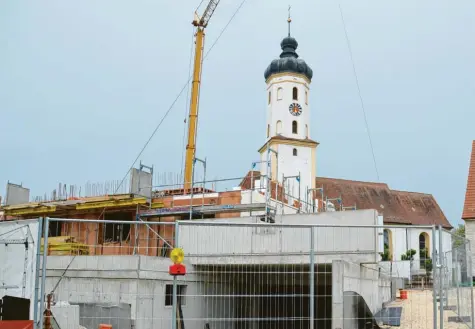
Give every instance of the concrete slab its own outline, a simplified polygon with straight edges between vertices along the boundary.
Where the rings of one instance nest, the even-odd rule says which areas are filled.
[[[379,323],[384,324],[382,325],[396,326],[400,326],[401,323],[402,307],[387,307],[389,308],[384,308],[375,314],[375,320]]]
[[[471,321],[471,317],[469,316],[449,316],[448,318],[448,322],[466,323],[470,323]]]

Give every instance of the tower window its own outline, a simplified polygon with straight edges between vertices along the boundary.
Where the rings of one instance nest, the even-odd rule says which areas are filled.
[[[305,104],[308,104],[308,91],[305,91]]]
[[[268,123],[267,128],[267,139],[270,135],[270,126]]]
[[[292,132],[293,134],[297,134],[298,132],[298,126],[297,121],[293,120],[295,121],[292,121]]]
[[[306,138],[309,138],[308,126],[309,125],[305,124],[305,130]]]
[[[272,103],[271,102],[271,91],[269,91],[268,96],[268,104]]]
[[[282,121],[278,120],[276,124],[276,134],[281,134],[282,126]]]
[[[293,94],[293,100],[298,100],[298,91],[297,87],[293,87],[292,96]]]
[[[282,100],[282,96],[283,90],[280,86],[277,90],[277,100]]]
[[[297,156],[297,149],[295,148],[293,148],[293,156]]]

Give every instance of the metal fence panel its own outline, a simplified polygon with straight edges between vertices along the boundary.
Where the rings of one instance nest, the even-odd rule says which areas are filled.
[[[52,316],[59,317],[58,308],[67,304],[79,306],[77,326],[94,327],[100,324],[110,324],[118,328],[150,329],[155,328],[190,329],[217,329],[232,328],[253,329],[276,328],[345,329],[392,326],[403,328],[462,328],[472,324],[468,321],[451,324],[449,317],[470,315],[472,308],[471,268],[469,244],[452,248],[451,236],[429,227],[378,226],[286,225],[257,222],[253,224],[231,224],[224,222],[147,222],[50,219],[43,249],[44,288],[40,295],[52,294],[51,304],[55,305]],[[185,253],[186,275],[173,278],[168,272],[171,263],[169,256],[173,247],[182,247]],[[438,308],[437,297],[442,299],[442,310]],[[447,308],[453,303],[457,304],[454,310]]]
[[[179,232],[179,245],[184,247],[186,257],[193,266],[189,266],[189,272],[196,280],[194,292],[186,298],[197,307],[193,310],[184,310],[184,328],[210,328],[214,329],[235,328],[308,328],[314,315],[310,311],[310,285],[312,274],[310,267],[311,241],[312,229],[308,227],[303,228],[270,226],[252,227],[246,226],[234,227],[223,224],[219,226],[207,226],[193,225],[188,227],[185,223]],[[314,282],[325,281],[331,282],[330,271],[324,267],[317,267],[313,274]],[[322,295],[322,302],[326,296],[324,284],[320,290],[316,284],[316,294]]]
[[[472,262],[470,241],[462,237],[454,235],[453,233],[445,232],[445,234],[450,234],[452,243],[450,249],[441,254],[440,264],[442,273],[440,286],[444,288],[442,301],[444,310],[446,314],[444,317],[449,322],[461,323],[473,329],[473,289]]]

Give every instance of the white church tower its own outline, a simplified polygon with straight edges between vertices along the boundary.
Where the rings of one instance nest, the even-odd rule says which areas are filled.
[[[290,36],[290,16],[289,19],[289,35],[281,41],[282,52],[279,58],[272,61],[265,71],[264,75],[267,86],[267,111],[266,142],[259,150],[261,157],[261,175],[268,177],[280,184],[284,181],[284,191],[293,197],[285,197],[291,205],[298,206],[298,200],[300,196],[302,210],[306,205],[308,190],[315,188],[316,168],[316,148],[318,144],[310,138],[310,112],[309,101],[310,85],[313,74],[312,70],[303,60],[298,58],[296,51],[298,44],[295,38]],[[266,186],[265,178],[262,185]]]

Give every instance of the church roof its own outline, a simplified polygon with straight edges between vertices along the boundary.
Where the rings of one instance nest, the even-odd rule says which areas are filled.
[[[471,220],[475,220],[475,139],[472,143],[472,149],[470,162],[468,175],[466,192],[464,206],[462,215],[462,219],[467,220],[467,219]]]
[[[429,194],[405,191],[391,190],[386,183],[382,183],[366,182],[324,177],[316,177],[316,187],[323,187],[324,197],[330,199],[341,198],[344,207],[356,206],[356,209],[374,209],[384,216],[384,220],[385,224],[421,225],[441,225],[447,229],[451,229],[452,226],[447,219],[433,196]],[[260,171],[254,171],[247,174],[241,185],[244,188],[250,188],[250,176],[255,180],[260,179]],[[322,196],[316,196],[318,199]]]
[[[282,51],[279,58],[272,61],[264,72],[264,76],[266,80],[273,74],[282,73],[286,72],[302,74],[310,80],[312,79],[313,75],[313,71],[306,63],[303,59],[299,59],[296,50],[298,46],[298,43],[294,37],[289,36],[283,39],[281,43],[281,47]]]
[[[366,182],[332,178],[316,177],[316,187],[323,187],[325,197],[332,198],[336,198],[341,197],[344,206],[352,206],[356,205],[356,209],[374,209],[384,216],[384,223],[415,225],[441,225],[447,229],[451,229],[452,227],[432,194],[405,191],[393,190],[385,183]]]

